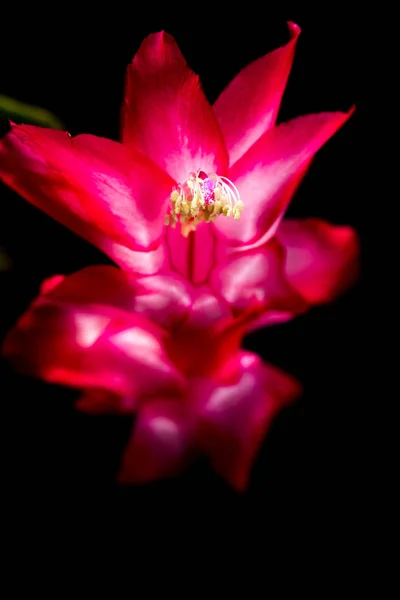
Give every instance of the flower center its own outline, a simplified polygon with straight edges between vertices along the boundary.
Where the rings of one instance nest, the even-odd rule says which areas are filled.
[[[202,221],[209,222],[214,222],[217,216],[232,217],[239,220],[243,207],[237,187],[229,179],[213,174],[207,174],[199,169],[197,173],[191,172],[185,183],[176,185],[170,195],[171,207],[165,218],[165,224],[174,227],[180,221],[182,234],[186,237],[190,232],[195,230],[198,223]]]

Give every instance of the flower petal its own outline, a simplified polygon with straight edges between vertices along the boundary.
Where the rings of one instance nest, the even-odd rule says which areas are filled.
[[[284,248],[286,253],[285,272],[290,283],[310,304],[317,304],[329,301],[345,289],[353,280],[357,273],[359,248],[357,235],[351,227],[343,226],[335,226],[319,219],[306,219],[302,220],[284,220],[278,229],[277,238]]]
[[[207,172],[225,173],[228,165],[228,159],[222,135],[213,111],[202,91],[198,76],[189,69],[174,39],[164,31],[147,37],[142,44],[127,71],[125,97],[122,119],[122,141],[126,144],[145,153],[164,169],[178,182],[183,183],[191,172],[201,169]]]
[[[315,154],[323,145],[348,119],[353,111],[347,113],[342,112],[313,114],[297,118],[273,128],[262,136],[233,167],[229,173],[229,178],[234,182],[238,189],[244,204],[244,208],[239,221],[219,218],[214,225],[233,242],[244,244],[259,244],[266,241],[272,236],[292,197]]]
[[[208,286],[201,286],[193,290],[192,299],[192,303],[188,319],[185,323],[185,329],[190,331],[195,335],[195,330],[203,329],[203,330],[214,327],[215,325],[225,323],[232,318],[232,314],[226,302],[217,297]]]
[[[159,325],[172,328],[178,325],[187,315],[192,302],[191,291],[186,282],[175,275],[160,275],[141,277],[125,272],[111,266],[90,266],[61,280],[57,286],[49,290],[47,298],[82,304],[102,304],[109,307],[119,308],[128,312],[139,314]],[[45,286],[49,285],[46,280]]]
[[[58,276],[58,280],[54,278],[45,281],[42,285],[41,292],[53,301],[67,302],[72,304],[87,305],[94,304],[117,308],[129,312],[133,312],[135,301],[135,292],[136,278],[113,266],[96,266],[87,267],[66,277]]]
[[[161,326],[168,328],[176,328],[188,315],[192,300],[192,291],[186,282],[174,274],[168,275],[161,275],[139,278],[136,282],[136,291],[134,307],[135,312],[144,316]]]
[[[100,230],[115,242],[122,244],[132,250],[142,250],[156,247],[163,232],[163,224],[173,180],[146,157],[137,152],[131,151],[119,143],[89,135],[82,135],[72,139],[67,133],[33,126],[13,125],[10,133],[6,134],[0,142],[0,177],[11,187],[31,202],[92,241],[91,226]],[[89,235],[84,234],[89,223]]]
[[[80,236],[104,252],[119,265],[127,270],[143,274],[152,274],[158,271],[164,262],[164,252],[161,246],[155,250],[146,252],[132,250],[111,240],[91,222],[74,194],[64,190],[60,180],[52,186],[50,181],[47,181],[46,172],[48,168],[45,157],[30,150],[19,140],[20,134],[0,140],[0,177],[11,187],[36,207]],[[54,136],[56,142],[64,143],[65,132],[48,130],[47,135]]]
[[[13,126],[13,134],[0,140],[0,177],[11,187],[36,207],[80,236],[104,252],[118,264],[125,269],[143,274],[153,274],[160,269],[165,260],[163,248],[161,246],[155,250],[146,252],[132,250],[111,240],[92,223],[74,194],[64,189],[61,181],[52,185],[46,174],[49,168],[45,156],[24,145],[24,138],[17,126]],[[54,137],[54,143],[64,144],[65,132],[47,130],[46,136]]]
[[[136,410],[138,402],[137,398],[131,395],[124,396],[124,395],[113,393],[107,390],[95,387],[86,389],[83,395],[75,402],[75,408],[81,412],[94,415],[100,415],[104,414],[113,415],[117,414],[124,415],[130,415]]]
[[[139,314],[153,322],[165,328],[174,329],[184,321],[192,311],[191,306],[196,296],[196,290],[175,274],[163,274],[141,277],[121,270],[111,266],[90,266],[67,277],[57,276],[42,283],[42,294],[46,293],[49,299],[84,305],[89,304],[103,305],[107,307],[115,307],[131,313]]]
[[[62,185],[61,180],[53,185],[47,180],[47,176],[57,178],[57,173],[51,171],[46,159],[46,149],[42,152],[34,148],[33,144],[28,144],[25,130],[29,132],[37,130],[40,136],[45,131],[45,135],[48,140],[53,140],[54,144],[64,144],[67,136],[65,132],[47,129],[36,128],[12,125],[11,132],[5,135],[0,141],[0,177],[5,183],[35,206],[79,235],[92,242],[94,228],[90,223],[87,215],[72,192],[69,193],[67,187]],[[54,187],[58,187],[58,194],[53,194]]]
[[[167,393],[181,388],[182,379],[168,359],[163,346],[163,332],[155,325],[137,315],[131,315],[115,308],[91,304],[82,305],[55,300],[45,296],[36,300],[7,336],[3,346],[3,354],[23,373],[44,379],[49,382],[83,389],[90,388],[101,389],[124,397],[129,396],[136,398],[140,394],[155,393],[161,391]]]
[[[290,39],[288,43],[249,64],[238,74],[221,94],[214,105],[215,113],[222,130],[230,157],[231,166],[250,148],[257,139],[275,124],[276,118],[292,64],[297,40],[301,29],[293,23],[288,22]]]
[[[122,245],[113,242],[104,236],[96,245],[115,262],[119,266],[126,271],[143,275],[152,275],[158,273],[165,264],[165,250],[162,243],[156,250],[142,251],[133,251]]]
[[[64,275],[53,275],[43,280],[40,286],[40,295],[44,295],[48,294],[57,287],[65,280],[66,276]]]
[[[171,228],[167,228],[165,242],[170,268],[178,273],[195,285],[200,285],[207,281],[212,265],[215,261],[216,245],[218,241],[213,231],[212,224],[202,222],[198,225],[195,231],[191,232],[187,237],[183,236],[179,227]]]
[[[211,286],[230,306],[236,315],[248,311],[253,311],[257,309],[254,315],[258,315],[268,311],[300,312],[306,304],[301,296],[286,281],[284,269],[285,257],[280,245],[273,240],[264,246],[256,250],[233,254],[230,258],[212,272]]]
[[[120,483],[126,484],[143,483],[176,475],[185,467],[190,457],[191,425],[181,404],[177,401],[171,401],[164,399],[151,399],[140,408],[130,440],[125,450],[118,479]]]
[[[242,352],[239,358],[238,367],[234,380],[228,384],[222,385],[208,383],[198,384],[195,394],[200,422],[198,429],[198,445],[210,458],[214,470],[228,481],[236,490],[244,490],[247,484],[252,463],[275,414],[300,393],[300,385],[289,376],[274,367],[263,363],[255,354]]]
[[[156,248],[164,232],[164,220],[171,191],[174,181],[159,167],[140,152],[136,152],[117,142],[89,135],[81,135],[72,139],[74,150],[84,165],[83,173],[87,176],[84,180],[90,193],[82,196],[81,204],[99,227],[113,239],[133,250]]]
[[[246,330],[246,333],[254,332],[260,329],[277,324],[281,324],[286,322],[290,320],[297,315],[295,312],[291,312],[273,311],[267,310],[258,317],[248,322]]]

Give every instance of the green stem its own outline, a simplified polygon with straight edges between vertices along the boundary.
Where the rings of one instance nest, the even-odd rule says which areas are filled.
[[[64,130],[65,128],[64,124],[54,115],[49,111],[40,107],[23,103],[0,93],[0,116],[6,117],[19,122],[29,123],[45,127]]]

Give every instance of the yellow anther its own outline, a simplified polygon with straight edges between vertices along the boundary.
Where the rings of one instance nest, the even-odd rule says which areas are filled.
[[[171,193],[171,209],[165,220],[165,224],[173,227],[180,221],[182,234],[186,236],[192,231],[196,229],[197,224],[202,221],[209,222],[214,222],[217,216],[221,215],[230,218],[239,219],[243,208],[239,193],[236,187],[229,179],[213,174],[206,174],[201,169],[196,173],[190,173],[184,184],[179,184]]]

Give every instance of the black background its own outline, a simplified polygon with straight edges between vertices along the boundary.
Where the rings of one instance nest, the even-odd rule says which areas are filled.
[[[78,523],[76,541],[90,529],[98,536],[112,535],[132,546],[147,539],[152,552],[166,552],[170,544],[187,535],[186,548],[203,542],[223,551],[233,535],[233,549],[243,548],[237,534],[244,535],[250,549],[256,540],[262,552],[275,552],[279,542],[278,558],[303,557],[313,572],[316,558],[336,573],[353,570],[355,549],[365,535],[362,479],[368,466],[367,437],[364,430],[365,386],[364,282],[363,271],[357,284],[341,298],[287,324],[260,331],[246,339],[245,345],[304,382],[304,395],[276,419],[254,466],[248,493],[237,496],[202,463],[178,479],[129,490],[121,490],[112,484],[120,453],[129,433],[130,422],[122,419],[84,417],[73,410],[74,393],[13,374],[3,363],[1,386],[5,497],[11,508],[15,538],[36,540],[34,532],[53,531],[59,540],[61,531]],[[73,134],[84,132],[117,139],[125,69],[145,36],[163,28],[174,36],[192,68],[200,74],[206,94],[211,101],[244,65],[287,41],[286,20],[291,19],[303,28],[278,121],[310,112],[347,109],[355,102],[356,114],[319,153],[289,209],[289,216],[317,216],[338,224],[350,224],[358,230],[365,256],[366,238],[366,210],[358,186],[359,133],[363,128],[363,101],[359,91],[361,15],[333,4],[307,11],[305,6],[292,9],[281,3],[273,10],[268,3],[245,2],[241,5],[172,5],[120,4],[113,2],[106,8],[86,9],[63,5],[8,11],[2,20],[0,42],[1,70],[0,93],[52,110]],[[106,263],[107,258],[1,185],[0,245],[7,250],[14,266],[10,273],[1,275],[1,336],[9,329],[37,292],[41,281],[52,274],[73,272],[89,264]],[[323,558],[333,551],[335,562]]]

